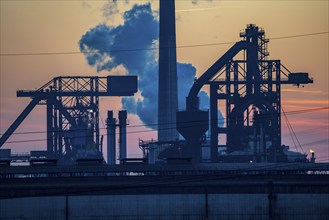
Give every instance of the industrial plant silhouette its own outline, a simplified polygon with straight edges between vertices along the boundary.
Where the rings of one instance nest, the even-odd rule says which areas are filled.
[[[46,149],[41,151],[31,151],[29,155],[13,155],[9,149],[0,149],[0,219],[18,219],[18,214],[30,219],[40,219],[48,216],[42,212],[34,212],[36,201],[47,201],[49,206],[44,209],[54,213],[52,219],[262,219],[314,218],[325,219],[328,206],[329,165],[325,163],[315,163],[315,155],[308,159],[306,154],[291,151],[281,141],[281,100],[281,87],[285,85],[298,86],[314,82],[307,72],[290,72],[278,59],[269,59],[268,40],[263,29],[254,24],[248,24],[245,30],[240,33],[241,41],[235,43],[199,77],[195,79],[186,97],[186,108],[178,111],[178,86],[176,48],[175,0],[160,0],[160,11],[158,93],[158,106],[158,140],[140,140],[139,145],[142,151],[142,158],[127,158],[127,119],[130,109],[119,110],[118,121],[112,109],[108,110],[106,124],[107,155],[103,155],[103,138],[100,134],[100,117],[99,106],[100,98],[109,96],[132,97],[138,92],[138,76],[57,76],[36,90],[17,90],[17,97],[29,97],[31,101],[0,139],[0,147],[5,146],[6,142],[36,105],[44,105],[47,113]],[[200,109],[199,93],[205,86],[209,87],[209,110]],[[27,160],[30,166],[12,166],[13,161]],[[225,113],[223,126],[218,115],[219,110]],[[313,212],[316,205],[319,212]],[[16,202],[21,205],[16,209]]]

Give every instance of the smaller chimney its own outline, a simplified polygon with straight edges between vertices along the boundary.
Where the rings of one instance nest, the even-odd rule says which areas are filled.
[[[119,159],[122,163],[122,160],[127,158],[127,150],[126,137],[127,115],[127,111],[119,111],[119,148],[120,154]]]
[[[108,111],[107,124],[107,163],[113,165],[111,164],[116,164],[116,120],[117,119],[113,118],[113,111]]]

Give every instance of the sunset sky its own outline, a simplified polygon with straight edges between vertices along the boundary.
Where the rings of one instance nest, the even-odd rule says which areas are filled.
[[[233,44],[219,44],[240,41],[239,33],[245,29],[247,24],[254,24],[265,29],[266,37],[272,39],[269,43],[270,59],[280,59],[283,65],[293,72],[309,72],[315,83],[298,88],[288,85],[282,87],[282,107],[286,112],[313,108],[328,107],[328,82],[329,58],[328,37],[329,25],[328,21],[329,1],[324,0],[300,1],[258,1],[176,0],[177,36],[177,46],[191,46],[176,49],[178,61],[191,64],[196,68],[198,77],[213,64]],[[87,1],[71,0],[66,1],[36,0],[0,0],[1,37],[0,46],[1,57],[0,64],[0,133],[4,133],[29,102],[29,98],[16,98],[16,89],[35,89],[57,76],[79,75],[105,76],[110,73],[104,70],[98,73],[95,67],[89,66],[84,55],[79,53],[79,42],[82,36],[92,28],[100,24],[115,26],[122,24],[122,14],[136,4],[144,4],[150,1],[119,0],[113,14],[107,13],[112,1],[92,0]],[[314,149],[319,161],[329,161],[329,119],[328,110],[289,115],[289,120],[305,152]],[[44,106],[37,106],[17,130],[17,132],[44,131],[46,127],[46,114]],[[135,157],[139,155],[138,138],[147,139],[156,138],[156,132],[144,127],[138,127],[138,132],[128,135],[128,155]],[[7,143],[4,148],[10,148],[15,152],[24,152],[37,149],[46,149],[46,141],[19,143]],[[120,98],[101,98],[101,121],[105,121],[107,109],[120,110],[121,106]],[[39,139],[46,139],[46,133],[32,135],[14,135],[8,141]],[[283,118],[282,123],[283,144],[290,145],[293,151],[295,147]],[[130,126],[143,124],[136,115],[129,115]],[[159,5],[157,0],[151,0],[151,6],[155,16]],[[123,74],[121,68],[113,69],[111,74]],[[300,37],[276,39],[296,35]],[[300,36],[314,33],[322,33],[309,36]],[[106,130],[102,129],[100,133],[105,134]]]

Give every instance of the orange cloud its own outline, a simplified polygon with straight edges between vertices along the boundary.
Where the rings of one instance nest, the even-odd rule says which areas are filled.
[[[312,90],[296,89],[281,89],[282,92],[287,92],[300,93],[315,94],[327,94],[328,92],[329,91],[325,91],[325,92],[321,90]]]
[[[302,105],[306,105],[319,106],[323,105],[325,106],[329,106],[329,100],[285,100],[284,99],[283,104]]]

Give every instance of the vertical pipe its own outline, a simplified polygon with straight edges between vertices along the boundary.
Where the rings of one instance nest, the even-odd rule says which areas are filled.
[[[99,125],[99,97],[97,94],[95,97],[95,107],[93,113],[94,111],[95,121],[95,129],[96,141],[96,145],[99,151],[101,152],[100,136]],[[97,93],[98,93],[99,89],[99,80],[96,76],[96,78],[94,78],[94,85],[95,83],[94,92]]]
[[[277,83],[276,84],[277,102],[276,111],[277,109],[276,119],[277,123],[276,128],[277,126],[276,135],[276,143],[274,146],[276,151],[277,147],[281,147],[281,84]],[[279,82],[281,81],[281,65],[280,61],[277,61],[276,66],[276,81]],[[275,153],[274,157],[274,161],[278,160],[276,159],[277,155]]]
[[[61,153],[62,155],[63,153],[64,140],[63,135],[63,116],[61,112],[61,111],[58,110],[59,117],[58,118],[59,125],[58,128],[58,138],[59,142],[58,144],[60,149],[59,150]],[[58,83],[58,92],[61,92],[62,90],[62,78],[59,78]],[[58,100],[61,104],[62,102],[62,96],[59,96],[59,100]]]
[[[54,138],[53,146],[54,150],[57,155],[61,152],[59,152],[58,141],[58,112],[56,108],[55,107],[54,105],[53,110],[53,117],[54,117],[53,121],[54,125],[53,123],[54,131],[54,136],[53,140]],[[57,85],[57,78],[54,78],[53,88],[55,92],[56,91],[57,91],[58,86]]]
[[[267,69],[268,73],[268,92],[271,93],[273,89],[272,86],[273,88],[273,78],[272,69],[273,67],[271,62],[269,62],[268,65],[268,71]]]
[[[238,87],[238,82],[239,84],[238,80],[238,76],[239,66],[237,62],[235,62],[233,63],[234,71],[234,95],[238,95],[239,92]]]
[[[262,154],[262,161],[263,163],[267,163],[267,158],[266,145],[265,138],[264,125],[264,121],[263,117],[265,117],[265,115],[264,114],[260,114],[260,123],[259,121],[260,131],[259,135],[260,141],[260,147]]]
[[[59,152],[58,141],[58,119],[57,115],[58,113],[56,109],[54,107],[54,144],[53,148],[54,146],[54,152],[55,150],[56,154],[61,153]]]
[[[127,153],[126,138],[126,134],[127,116],[127,111],[119,111],[119,142],[120,158],[119,156],[120,161],[127,158]]]
[[[94,79],[92,78],[90,78],[89,83],[89,91],[91,91],[90,99],[89,102],[89,106],[87,110],[89,113],[91,117],[90,123],[91,125],[90,129],[92,133],[88,134],[92,137],[89,138],[94,142],[96,143],[96,148],[98,149],[99,145],[98,147],[96,140],[97,142],[97,134],[95,140],[95,132],[97,128],[96,129],[95,118],[95,113],[93,107],[95,105],[94,98]]]
[[[225,68],[226,74],[226,78],[225,82],[226,90],[226,127],[228,131],[227,136],[226,145],[231,146],[232,142],[231,137],[232,137],[231,132],[231,123],[232,125],[235,123],[230,121],[234,119],[231,118],[231,109],[230,92],[231,94],[230,85],[231,87],[230,80],[230,72],[231,64],[229,63],[227,63]],[[229,151],[232,149],[228,148],[226,149]]]
[[[253,156],[253,163],[259,162],[257,160],[258,155],[257,144],[258,143],[257,138],[257,129],[256,124],[253,124],[253,150],[252,148]]]
[[[108,111],[107,120],[107,163],[110,164],[116,164],[116,121],[114,117],[113,119],[113,111]]]

